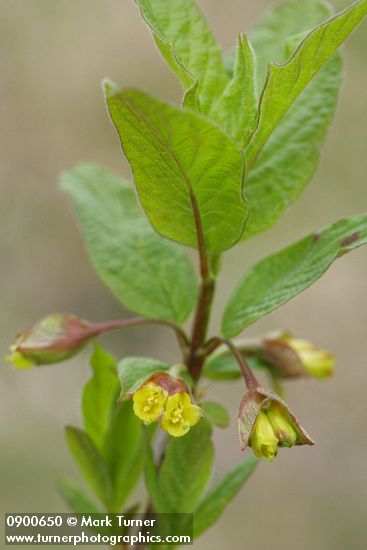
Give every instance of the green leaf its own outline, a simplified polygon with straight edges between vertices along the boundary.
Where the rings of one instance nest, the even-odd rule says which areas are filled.
[[[226,349],[219,349],[218,351],[209,356],[204,366],[203,375],[212,380],[234,380],[242,377],[242,375],[238,363],[231,353]],[[252,369],[260,369],[269,368],[270,366],[267,362],[256,356],[246,356],[245,354],[246,361]]]
[[[141,11],[142,16],[151,29],[157,44],[165,60],[181,81],[186,94],[185,105],[196,106],[204,113],[209,113],[214,97],[220,94],[227,82],[227,76],[223,64],[221,50],[216,42],[206,21],[194,0],[135,0]]]
[[[214,450],[211,438],[211,428],[208,421],[203,419],[183,437],[169,439],[159,478],[162,497],[164,501],[165,513],[191,513],[196,507],[206,487],[211,474],[214,455]]]
[[[249,140],[256,126],[257,108],[256,79],[256,62],[255,53],[245,34],[240,34],[238,44],[234,72],[231,80],[216,103],[210,116],[238,143],[243,147],[247,146]]]
[[[134,392],[152,373],[159,371],[166,371],[171,367],[167,364],[157,360],[145,357],[127,357],[120,361],[118,365],[118,371],[122,389],[122,396]]]
[[[341,81],[341,60],[339,55],[335,55],[305,89],[270,137],[249,174],[246,183],[246,192],[251,205],[251,209],[243,238],[247,238],[273,225],[288,206],[297,199],[311,179],[317,167],[322,143],[334,114]],[[310,0],[305,3],[286,0],[275,5],[249,32],[256,53],[257,63],[257,81],[263,86],[269,61],[284,62],[301,42],[307,30],[319,24],[332,14],[329,4],[316,0]]]
[[[144,433],[145,462],[144,470],[146,486],[154,507],[158,513],[164,513],[164,504],[159,482],[159,478],[157,468],[155,463],[153,451],[151,446],[151,442],[147,432],[146,427],[144,427],[145,435]]]
[[[200,403],[200,405],[204,412],[205,417],[210,421],[210,423],[218,427],[224,428],[228,427],[230,423],[230,419],[228,411],[222,404],[216,402],[207,401]]]
[[[113,504],[114,512],[119,512],[122,506],[126,501],[137,482],[142,471],[144,459],[144,446],[142,426],[140,421],[133,412],[131,401],[127,401],[118,404],[114,411],[106,438],[104,452],[112,481],[113,489]]]
[[[266,78],[269,62],[283,63],[287,60],[286,49],[286,43],[291,36],[299,35],[315,27],[330,17],[332,11],[330,5],[326,2],[318,0],[308,0],[304,3],[297,0],[285,0],[276,3],[255,23],[248,33],[250,41],[256,53],[257,77],[257,83],[259,92],[263,87]],[[234,59],[234,52],[231,52],[232,59]]]
[[[101,167],[93,165],[79,165],[62,175],[61,186],[70,193],[80,220],[90,256],[98,274],[119,300],[128,308],[142,315],[155,317],[182,323],[191,312],[196,296],[196,278],[191,264],[184,251],[174,244],[159,237],[144,218],[140,209],[133,189],[130,185]]]
[[[73,481],[67,478],[62,478],[57,481],[57,486],[60,493],[72,512],[79,514],[87,513],[92,514],[102,513],[103,512],[77,484]]]
[[[194,538],[197,537],[217,521],[227,505],[237,494],[241,488],[246,482],[256,467],[259,461],[254,457],[250,456],[223,477],[221,481],[215,485],[197,507],[194,513],[194,525],[193,532]]]
[[[226,337],[231,337],[235,335],[258,319],[274,310],[288,301],[308,287],[320,277],[337,258],[358,247],[367,243],[367,214],[342,220],[317,233],[312,234],[300,241],[264,259],[251,268],[234,291],[226,307],[222,324],[222,330]]]
[[[91,368],[93,373],[90,379],[86,384],[83,392],[82,407],[85,428],[88,434],[98,449],[101,450],[103,447],[105,435],[109,424],[112,410],[118,397],[119,381],[117,374],[116,363],[115,359],[103,349],[100,345],[96,343],[94,349],[90,362]]]
[[[335,55],[306,88],[274,131],[260,153],[246,180],[246,194],[251,207],[243,238],[248,238],[272,225],[290,204],[296,200],[311,179],[317,167],[322,143],[334,114],[341,81],[341,61],[339,55]],[[284,63],[302,40],[309,29],[319,24],[332,14],[329,4],[318,0],[309,0],[305,2],[286,0],[278,3],[260,19],[249,32],[251,43],[256,53],[257,67],[257,82],[260,88],[263,86],[269,61]],[[234,62],[234,50],[226,60],[231,66]]]
[[[246,153],[247,166],[251,167],[270,135],[299,95],[317,73],[334,54],[339,47],[367,13],[367,0],[361,0],[354,3],[347,9],[317,27],[310,32],[287,63],[282,65],[270,64],[267,79],[261,95],[258,124]]]
[[[203,248],[214,254],[232,246],[242,235],[248,211],[242,192],[244,169],[243,155],[239,147],[215,125],[194,112],[181,110],[163,103],[137,91],[129,90],[114,93],[107,83],[106,92],[109,111],[120,137],[124,152],[130,162],[141,202],[152,224],[158,232],[167,237],[187,245]]]
[[[321,148],[335,111],[341,80],[342,66],[340,56],[336,55],[316,77],[312,83],[306,88],[279,125],[269,139],[248,176],[246,183],[246,193],[251,205],[251,209],[243,238],[248,238],[272,226],[287,208],[291,204],[298,198],[314,175],[319,161]]]
[[[66,439],[70,452],[79,468],[87,484],[93,489],[95,493],[105,505],[108,510],[110,506],[112,493],[111,480],[107,466],[98,450],[87,433],[75,427],[67,426],[65,429]]]

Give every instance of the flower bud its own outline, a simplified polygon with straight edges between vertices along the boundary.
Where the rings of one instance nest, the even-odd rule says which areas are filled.
[[[294,445],[302,445],[306,444],[313,445],[313,441],[299,423],[286,404],[282,399],[270,390],[258,387],[247,391],[240,403],[238,424],[240,441],[242,450],[250,446],[257,457],[266,459],[271,462],[276,456],[279,447],[291,447]]]
[[[13,363],[16,368],[25,368],[36,365],[43,365],[55,363],[63,361],[77,354],[94,334],[89,323],[71,315],[57,313],[46,316],[31,328],[21,333],[18,337],[15,344],[10,348],[12,354],[7,358]]]
[[[176,378],[165,372],[160,371],[153,374],[133,393],[133,406],[135,414],[146,424],[150,424],[152,422],[159,421],[161,428],[174,437],[180,437],[186,434],[200,419],[202,415],[201,408],[193,403],[189,388],[183,379]]]
[[[279,376],[286,377],[295,377],[308,376],[320,379],[329,378],[333,374],[335,363],[335,358],[330,352],[318,349],[310,341],[303,339],[294,338],[289,333],[285,333],[277,338],[265,340],[264,345],[265,358],[272,364]]]

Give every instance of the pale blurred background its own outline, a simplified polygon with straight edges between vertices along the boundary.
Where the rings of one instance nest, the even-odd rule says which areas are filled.
[[[79,160],[99,162],[128,177],[129,169],[122,157],[116,134],[106,115],[99,82],[107,75],[122,85],[138,86],[164,99],[179,101],[180,88],[161,58],[132,0],[0,0],[0,138],[1,146],[0,333],[1,357],[17,332],[50,311],[72,312],[94,321],[125,316],[125,312],[98,279],[90,265],[67,197],[59,191],[56,183],[59,172]],[[362,248],[336,263],[324,278],[292,302],[249,329],[250,336],[283,326],[335,352],[337,359],[336,377],[330,382],[288,383],[286,397],[318,444],[314,447],[282,451],[274,464],[263,463],[243,491],[228,508],[221,521],[194,544],[200,550],[244,549],[305,550],[365,550],[367,546],[367,410],[366,403],[367,381],[367,250]],[[88,375],[87,353],[70,363],[15,373],[3,360],[0,377],[1,458],[1,512],[66,511],[63,503],[55,491],[54,480],[60,474],[78,475],[65,449],[62,425],[80,422],[79,402],[82,386]],[[345,79],[337,114],[323,152],[319,172],[302,198],[286,214],[270,233],[264,233],[227,254],[215,309],[215,327],[230,290],[248,266],[259,257],[345,215],[367,211],[366,173],[367,165],[366,146],[367,24],[354,34],[345,48]],[[227,49],[269,4],[268,0],[203,0],[199,2],[223,47]],[[175,342],[165,330],[139,328],[105,338],[104,343],[120,357],[132,354],[149,355],[173,362],[178,358]],[[215,472],[216,477],[241,460],[234,421],[229,431],[215,433],[219,451]],[[240,382],[212,386],[212,396],[224,400],[234,415],[244,385]],[[334,2],[338,9],[348,2]]]

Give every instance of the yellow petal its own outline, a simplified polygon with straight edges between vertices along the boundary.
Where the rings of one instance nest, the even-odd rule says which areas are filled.
[[[260,411],[258,415],[250,442],[252,448],[255,455],[260,458],[264,458],[270,461],[274,459],[277,453],[278,439],[275,434],[271,424],[267,417],[266,412]]]
[[[184,422],[172,423],[171,418],[168,414],[164,413],[160,421],[161,428],[167,432],[174,437],[181,437],[185,435],[190,429],[190,425],[188,422]]]
[[[165,410],[161,420],[161,428],[166,431],[171,435],[175,437],[180,437],[184,435],[189,431],[190,427],[195,425],[199,420],[202,414],[201,408],[192,403],[189,394],[185,392],[178,392],[168,398],[165,405]]]
[[[300,353],[301,359],[305,368],[311,376],[322,379],[330,377],[333,373],[335,364],[335,360],[334,356],[330,353],[325,351],[319,350]]]
[[[291,422],[288,414],[284,412],[281,407],[277,403],[273,402],[270,407],[266,412],[267,417],[270,422],[276,436],[279,440],[279,445],[286,447],[291,447],[296,444],[297,438],[297,433],[294,427]]]
[[[167,397],[167,392],[165,391],[158,385],[153,383],[149,383],[144,385],[134,393],[133,400],[133,410],[137,417],[144,421],[144,423],[149,424],[158,420],[164,411],[164,407]]]
[[[168,413],[172,413],[177,407],[181,406],[182,403],[184,399],[185,398],[181,397],[188,394],[178,392],[168,397],[168,398],[165,405],[165,411]]]
[[[192,404],[191,404],[189,408],[185,410],[185,415],[184,415],[188,422],[191,427],[197,424],[202,416],[202,411],[200,407],[196,405]]]

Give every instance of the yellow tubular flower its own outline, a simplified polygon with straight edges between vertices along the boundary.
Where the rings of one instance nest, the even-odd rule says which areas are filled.
[[[133,406],[134,412],[138,418],[140,418],[145,424],[149,424],[158,420],[163,413],[168,394],[168,392],[158,385],[153,382],[144,385],[135,392],[133,396]]]
[[[303,339],[290,338],[288,341],[288,345],[297,353],[306,371],[313,377],[323,379],[332,376],[335,364],[335,358],[330,352],[318,349],[319,348],[314,347],[312,343]]]
[[[260,458],[264,458],[271,462],[273,461],[277,454],[278,443],[279,441],[275,434],[274,430],[265,412],[260,411],[257,418],[252,436],[249,444],[252,448],[255,455]]]
[[[269,408],[266,412],[267,417],[273,429],[276,436],[279,440],[279,447],[291,447],[295,445],[297,438],[297,434],[294,428],[285,415],[278,404],[274,402],[272,402]]]
[[[193,404],[189,395],[185,392],[178,392],[168,397],[163,415],[160,422],[162,429],[168,432],[171,436],[180,437],[186,434],[200,419],[202,415],[202,412],[199,406]]]
[[[286,403],[276,394],[272,390],[258,386],[259,387],[249,389],[242,397],[239,408],[238,422],[239,437],[242,451],[250,446],[257,457],[266,459],[271,462],[276,456],[279,447],[291,447],[295,445],[314,445],[314,442],[301,425],[294,414],[290,411]]]

